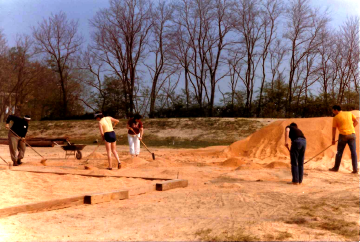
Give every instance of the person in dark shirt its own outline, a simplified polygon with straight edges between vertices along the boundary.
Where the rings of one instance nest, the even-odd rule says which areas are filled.
[[[13,161],[13,165],[16,166],[22,164],[21,159],[25,158],[24,157],[26,147],[25,142],[23,142],[27,133],[30,120],[31,120],[30,116],[26,115],[22,118],[13,115],[9,115],[6,121],[6,128],[9,129],[8,136],[9,147],[12,161]],[[14,121],[12,126],[10,130],[10,124],[9,126],[10,121]]]
[[[306,147],[306,140],[304,135],[300,129],[299,130],[296,123],[291,123],[290,125],[286,127],[285,134],[285,146],[289,149],[290,153],[291,162],[292,182],[293,185],[298,185],[302,183],[303,179],[303,174],[304,158]],[[291,140],[291,148],[289,148],[288,139],[290,138]]]

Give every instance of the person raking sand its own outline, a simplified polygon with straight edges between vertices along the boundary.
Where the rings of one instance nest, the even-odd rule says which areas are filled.
[[[112,170],[111,156],[111,152],[113,153],[118,162],[118,169],[121,169],[121,163],[116,150],[116,135],[113,128],[112,122],[114,122],[114,127],[120,121],[109,116],[108,117],[104,117],[104,115],[100,112],[98,112],[94,114],[95,119],[99,122],[99,129],[102,137],[105,142],[106,149],[108,158],[109,167],[106,169],[111,170]]]
[[[358,123],[355,116],[350,112],[342,111],[340,105],[333,105],[332,110],[334,115],[332,129],[332,145],[335,145],[336,141],[335,142],[336,129],[340,130],[339,131],[338,143],[337,150],[334,167],[329,169],[331,171],[336,172],[339,170],[344,149],[347,143],[349,147],[351,152],[352,165],[353,169],[352,173],[357,174],[358,172],[357,158],[356,147],[356,139],[355,128]]]
[[[30,116],[26,115],[22,118],[18,117],[14,115],[9,115],[6,121],[6,123],[5,128],[9,129],[8,136],[9,147],[12,161],[13,161],[13,166],[17,166],[22,164],[22,161],[20,161],[24,158],[26,147],[26,145],[24,141],[28,130],[30,120],[31,120]],[[13,123],[11,129],[9,124],[11,120]]]
[[[298,185],[302,184],[304,171],[304,159],[306,147],[306,141],[305,137],[303,133],[298,127],[296,123],[291,123],[290,125],[286,127],[285,138],[285,145],[289,150],[290,151],[291,164],[292,180],[292,184],[294,185]],[[288,141],[289,137],[291,140],[291,148],[289,149],[289,147]]]
[[[136,156],[137,157],[139,155],[140,151],[140,140],[142,139],[143,135],[143,125],[141,121],[142,116],[138,114],[135,114],[134,117],[129,120],[127,124],[128,134],[128,140],[130,151],[130,153],[132,157]]]

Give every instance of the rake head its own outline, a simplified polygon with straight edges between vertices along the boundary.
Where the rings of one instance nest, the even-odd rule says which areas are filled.
[[[43,165],[46,166],[46,163],[47,159],[43,159],[39,162]]]

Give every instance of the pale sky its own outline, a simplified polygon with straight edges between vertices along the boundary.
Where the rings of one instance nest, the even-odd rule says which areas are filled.
[[[35,26],[44,18],[48,18],[51,13],[57,13],[61,10],[66,13],[69,19],[79,19],[81,32],[87,39],[89,36],[89,19],[92,19],[95,14],[99,9],[109,7],[109,0],[0,0],[0,29],[2,29],[7,39],[10,46],[14,46],[16,34],[26,33],[30,35],[31,31],[30,26]],[[333,20],[332,25],[337,26],[345,20],[347,16],[360,15],[360,0],[312,0],[313,5],[323,8],[329,7]]]
[[[0,0],[0,27],[3,31],[10,47],[15,45],[16,34],[31,34],[31,27],[35,26],[45,18],[47,19],[52,13],[57,13],[60,11],[66,12],[68,19],[72,19],[79,20],[81,34],[88,40],[90,39],[90,35],[91,29],[89,25],[89,20],[93,18],[97,11],[103,8],[107,8],[109,5],[109,0]],[[335,27],[339,26],[345,21],[348,16],[360,15],[360,0],[311,0],[312,5],[324,9],[328,8],[331,14],[332,22],[331,24]],[[222,90],[227,89],[227,81],[221,84]],[[216,95],[216,99],[221,98],[218,92]]]

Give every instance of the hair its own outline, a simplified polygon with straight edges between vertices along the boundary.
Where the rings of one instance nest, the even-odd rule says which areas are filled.
[[[142,116],[140,114],[136,113],[133,117],[134,120],[137,120],[142,118]]]
[[[100,118],[100,119],[104,117],[103,113],[99,111],[97,111],[96,113],[95,111],[94,117],[95,119]]]
[[[292,123],[288,126],[298,128],[298,127],[296,123]]]
[[[334,110],[341,111],[341,107],[339,105],[335,105],[331,108]]]

